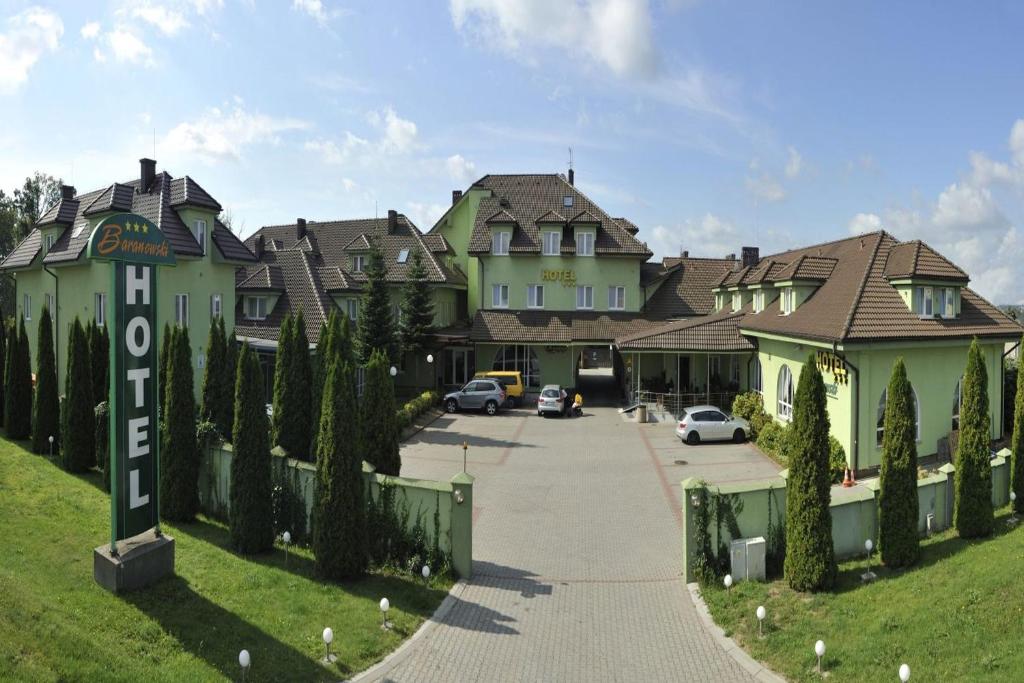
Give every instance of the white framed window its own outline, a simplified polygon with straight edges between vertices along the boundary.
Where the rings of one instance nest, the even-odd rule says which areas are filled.
[[[731,307],[734,312],[739,310],[742,306],[742,295],[738,292],[732,293],[732,298]]]
[[[920,317],[925,318],[933,317],[934,313],[933,302],[933,288],[929,286],[914,287],[914,308]]]
[[[50,233],[46,235],[45,248],[46,253],[48,254],[56,240],[56,233]]]
[[[500,230],[494,232],[492,235],[492,255],[508,255],[511,236],[511,232],[506,230]]]
[[[952,414],[952,422],[951,426],[954,431],[959,430],[960,416],[962,397],[962,391],[963,375],[958,380],[955,387]]]
[[[955,303],[956,293],[954,288],[939,288],[936,290],[937,300],[935,310],[936,314],[944,318],[956,318],[955,307]]]
[[[576,308],[580,310],[588,310],[593,309],[593,287],[589,285],[581,285],[576,287]]]
[[[54,295],[47,293],[44,296],[44,302],[45,306],[50,313],[52,318],[55,308],[55,299]]]
[[[23,294],[23,313],[25,321],[32,321],[31,313],[32,315],[32,302],[31,295],[27,294]]]
[[[94,319],[97,326],[104,327],[106,322],[106,313],[107,297],[106,293],[100,292],[94,293]]]
[[[353,257],[353,271],[357,273],[363,272],[365,268],[366,255],[357,255]]]
[[[789,315],[796,309],[796,295],[795,288],[783,288],[780,300],[781,311],[783,315]]]
[[[793,397],[793,378],[788,365],[783,365],[780,369],[778,378],[777,391],[777,414],[779,418],[785,421],[792,421]]]
[[[245,296],[245,314],[247,319],[254,320],[265,320],[267,313],[267,298],[262,296]]]
[[[560,251],[561,235],[560,231],[550,230],[546,230],[542,232],[542,255],[559,255]]]
[[[760,313],[764,308],[764,290],[756,290],[753,295],[754,313]]]
[[[750,387],[752,391],[761,394],[763,393],[763,381],[761,364],[758,356],[755,356],[751,364],[751,368]]]
[[[594,233],[592,232],[581,231],[576,233],[575,237],[576,241],[576,256],[594,256]]]
[[[509,285],[505,284],[494,284],[492,287],[492,308],[509,308]]]
[[[730,369],[729,375],[730,383],[738,387],[740,379],[740,360],[738,356],[733,355],[729,357]]]
[[[216,293],[211,295],[210,300],[210,310],[211,320],[221,316],[223,307],[222,294]]]
[[[625,310],[625,286],[609,286],[608,291],[608,310]]]
[[[202,254],[205,255],[206,251],[206,244],[207,222],[205,219],[196,219],[193,223],[193,234],[200,248]]]
[[[397,257],[397,263],[405,263],[408,261],[409,253],[409,249],[401,249]]]
[[[183,294],[175,294],[175,320],[177,324],[187,328],[189,324],[189,294],[185,293]]]
[[[545,305],[544,294],[544,285],[532,285],[528,285],[528,297],[527,302],[528,308],[539,309],[543,309]]]
[[[356,322],[358,318],[359,306],[359,299],[350,298],[345,300],[345,308],[347,316],[352,322]]]
[[[881,447],[884,439],[884,422],[887,400],[887,388],[882,391],[878,405],[876,427],[876,446]],[[912,412],[915,417],[915,441],[920,443],[921,439],[920,424],[920,406],[915,389],[911,385],[911,400],[913,401]],[[959,412],[959,401],[957,407],[957,412]],[[955,419],[959,420],[959,415],[957,414]],[[960,385],[958,381],[958,391]]]

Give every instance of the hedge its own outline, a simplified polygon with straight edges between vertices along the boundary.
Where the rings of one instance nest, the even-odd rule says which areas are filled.
[[[432,407],[438,404],[439,400],[439,395],[433,391],[426,391],[406,403],[402,408],[398,410],[396,415],[397,427],[399,432],[411,426],[415,419],[426,412]]]

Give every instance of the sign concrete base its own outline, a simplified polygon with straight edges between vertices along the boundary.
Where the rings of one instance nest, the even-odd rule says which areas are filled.
[[[174,573],[174,539],[166,535],[157,536],[153,529],[120,542],[120,555],[111,556],[109,544],[94,548],[94,580],[108,590],[115,593],[127,592],[143,588],[161,579]]]

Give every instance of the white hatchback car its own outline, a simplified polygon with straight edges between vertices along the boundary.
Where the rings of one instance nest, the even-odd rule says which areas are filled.
[[[750,426],[747,420],[727,414],[714,406],[708,405],[692,406],[686,409],[676,428],[676,435],[684,442],[690,445],[696,445],[703,441],[726,441],[730,440],[736,443],[743,443],[750,436]]]

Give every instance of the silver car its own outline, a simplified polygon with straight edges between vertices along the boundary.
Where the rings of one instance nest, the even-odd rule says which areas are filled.
[[[477,410],[482,409],[489,415],[495,415],[501,406],[505,404],[506,394],[504,387],[497,381],[489,379],[474,379],[467,383],[462,389],[445,395],[443,404],[447,412],[454,413],[463,410]]]
[[[545,385],[541,390],[537,400],[537,412],[538,416],[561,415],[565,414],[565,403],[566,395],[559,385]]]
[[[707,405],[700,405],[685,409],[676,429],[676,435],[684,442],[693,446],[703,441],[725,441],[730,440],[736,443],[742,443],[750,436],[750,426],[748,421],[725,413],[715,406]]]

